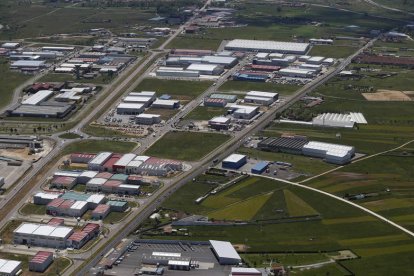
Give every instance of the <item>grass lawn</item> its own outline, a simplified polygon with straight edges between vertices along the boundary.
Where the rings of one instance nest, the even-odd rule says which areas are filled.
[[[46,213],[46,205],[38,205],[31,203],[27,203],[20,209],[20,213],[27,216],[34,215],[45,215]]]
[[[316,45],[312,47],[312,49],[309,54],[313,56],[321,56],[335,58],[344,58],[349,56],[355,52],[356,52],[358,48],[354,47],[346,46],[326,45]]]
[[[77,192],[85,192],[86,190],[86,185],[81,184],[77,184],[74,188],[73,190]]]
[[[69,154],[75,152],[82,152],[97,153],[103,151],[110,151],[120,153],[127,153],[132,151],[138,144],[131,142],[127,142],[100,140],[83,140],[85,141],[76,142],[71,144],[63,149],[62,154],[63,155]]]
[[[130,212],[110,212],[108,216],[104,218],[103,223],[117,223],[124,219],[129,213]]]
[[[4,57],[0,57],[0,75],[3,80],[0,89],[0,95],[1,99],[0,104],[0,108],[2,108],[8,104],[11,100],[13,96],[14,89],[24,82],[30,78],[30,75],[25,75],[18,72],[14,72],[9,69],[9,63]]]
[[[267,82],[257,82],[237,81],[230,80],[226,82],[221,86],[220,86],[219,90],[224,92],[239,91],[247,92],[252,90],[259,91],[263,91],[276,92],[283,96],[290,95],[294,92],[298,90],[301,86],[291,85],[278,84]]]
[[[149,78],[143,80],[133,91],[155,91],[159,97],[164,94],[169,94],[175,99],[186,100],[188,101],[193,99],[204,92],[208,87],[212,85],[212,81],[194,81],[172,80],[166,80]]]
[[[79,134],[71,133],[66,133],[59,135],[59,138],[68,139],[77,139],[81,137],[82,136],[77,135]]]
[[[185,117],[185,119],[192,120],[209,120],[213,118],[214,117],[223,115],[227,112],[224,108],[214,107],[210,107],[198,106]]]
[[[198,160],[228,140],[229,136],[220,134],[210,133],[184,132],[168,132],[145,152],[145,154],[152,156],[182,160],[193,161]]]
[[[177,109],[173,109],[157,108],[151,107],[144,111],[145,114],[156,114],[160,115],[162,120],[167,120],[171,118],[176,114],[177,114],[179,110]]]

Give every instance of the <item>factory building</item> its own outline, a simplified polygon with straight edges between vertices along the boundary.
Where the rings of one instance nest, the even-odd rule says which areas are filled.
[[[28,71],[36,71],[46,67],[45,61],[33,60],[19,60],[14,62],[10,65],[10,69],[16,69]]]
[[[224,108],[227,104],[226,100],[222,99],[205,98],[203,103],[205,107],[219,107]]]
[[[76,179],[75,177],[63,176],[55,176],[51,181],[50,185],[52,188],[63,189],[71,190],[76,184]]]
[[[235,95],[227,94],[223,94],[213,93],[215,94],[211,94],[209,98],[212,99],[220,99],[224,100],[228,103],[233,103],[237,101],[237,96]]]
[[[78,176],[77,181],[77,183],[80,184],[85,184],[95,177],[99,173],[95,171],[84,171]]]
[[[176,172],[177,171],[181,171],[183,167],[182,162],[174,160],[155,158],[157,157],[151,157],[141,164],[134,173],[143,175],[154,176],[166,176],[170,173]]]
[[[107,172],[113,173],[113,167],[116,162],[123,156],[119,154],[114,154],[103,164],[102,169],[102,171]]]
[[[106,204],[110,206],[111,213],[112,212],[123,212],[127,210],[128,208],[128,203],[127,201],[123,201],[111,200],[112,201],[108,201]]]
[[[136,103],[126,103],[120,102],[122,103],[119,103],[116,109],[117,114],[124,115],[137,115],[143,112],[144,112],[145,106],[144,104]]]
[[[49,220],[47,224],[47,225],[56,226],[64,226],[64,219],[60,218],[53,218]]]
[[[263,140],[258,143],[258,148],[263,151],[280,152],[294,154],[302,154],[302,150],[304,145],[308,143],[307,139],[306,139],[302,137],[294,138],[296,137],[279,137],[277,138],[268,138]]]
[[[54,177],[63,176],[68,177],[72,177],[77,178],[82,173],[78,171],[63,171],[57,170],[59,171],[55,171],[53,175]]]
[[[88,191],[97,192],[101,191],[101,188],[108,180],[104,178],[93,178],[87,182],[86,185],[86,190]]]
[[[234,248],[230,242],[211,240],[210,239],[210,243],[213,251],[218,261],[221,265],[237,265],[241,262],[241,258]]]
[[[317,73],[321,72],[322,68],[322,65],[312,64],[305,64],[307,63],[299,65],[299,69],[313,70],[313,71]]]
[[[20,47],[20,43],[16,42],[6,42],[2,44],[1,43],[1,48],[10,49],[16,49]]]
[[[103,165],[110,159],[113,154],[110,152],[102,152],[98,154],[97,153],[96,157],[91,160],[88,164],[88,169],[91,170],[96,171],[100,171],[103,169]]]
[[[303,154],[307,156],[316,157],[324,159],[326,162],[341,165],[345,164],[350,162],[355,153],[355,148],[351,146],[347,146],[335,144],[320,142],[311,141],[305,145],[302,150]]]
[[[367,124],[367,122],[363,114],[359,113],[352,112],[348,114],[332,113],[326,113],[320,114],[314,118],[313,117],[312,123],[313,125],[318,126],[338,127],[349,128],[353,128],[355,125],[355,123],[362,124]]]
[[[116,172],[120,172],[124,173],[128,164],[129,163],[136,158],[136,155],[131,153],[127,153],[129,154],[124,154],[113,166],[113,170]]]
[[[49,90],[41,90],[37,92],[29,97],[25,100],[22,101],[22,105],[37,105],[45,101],[51,97],[54,93],[53,91]]]
[[[261,174],[268,168],[269,164],[270,163],[266,161],[262,161],[254,165],[251,169],[251,173],[256,174]]]
[[[228,130],[230,126],[231,119],[226,117],[220,116],[219,117],[215,117],[208,121],[208,126],[213,129],[218,130]]]
[[[128,96],[123,99],[124,104],[125,103],[130,103],[139,104],[143,104],[145,108],[146,107],[147,107],[152,103],[151,98],[152,97],[140,97],[132,96]]]
[[[278,93],[267,92],[257,91],[251,91],[247,93],[244,99],[244,102],[247,103],[252,103],[262,105],[270,105],[278,99]]]
[[[302,78],[312,78],[314,75],[314,71],[312,70],[307,69],[289,68],[284,68],[278,71],[278,73],[279,75],[287,77],[292,77],[297,78],[295,77]]]
[[[249,72],[241,71],[234,74],[233,75],[233,80],[242,81],[261,82],[266,82],[267,79],[269,79],[269,75],[264,73],[263,74],[259,74],[256,72]]]
[[[239,105],[231,105],[229,109],[233,117],[237,119],[243,119],[247,120],[251,119],[258,114],[259,107],[255,106]]]
[[[20,226],[13,231],[13,243],[27,245],[43,247],[56,248],[62,249],[66,247],[69,236],[73,233],[73,229],[69,227],[61,226],[54,226],[41,224],[31,223],[27,223],[23,222]]]
[[[159,108],[172,109],[179,108],[180,104],[181,103],[177,100],[166,100],[156,99],[154,103],[152,105],[153,108]]]
[[[332,45],[334,41],[331,39],[319,39],[311,38],[310,40],[309,38],[309,43],[313,44],[314,45]]]
[[[129,96],[136,97],[141,97],[148,98],[148,96],[151,100],[152,103],[156,98],[156,92],[152,91],[142,91],[140,92],[131,92],[127,95]]]
[[[32,117],[55,118],[63,118],[69,114],[76,106],[73,104],[63,103],[59,103],[41,103],[38,105],[20,105],[12,109],[7,110],[6,112],[9,116],[28,117]]]
[[[59,198],[62,195],[58,193],[51,193],[37,192],[33,197],[33,203],[37,205],[46,205],[48,204],[55,199]]]
[[[110,206],[105,204],[100,204],[92,211],[91,215],[92,219],[97,220],[103,220],[110,212]]]
[[[99,225],[94,223],[87,223],[82,229],[82,230],[74,232],[68,239],[67,245],[72,248],[79,249],[83,247],[88,241],[95,237],[99,235],[100,229]]]
[[[198,78],[200,74],[198,71],[194,71],[175,68],[176,69],[157,69],[156,72],[156,76],[162,77],[166,77],[185,78]]]
[[[237,65],[238,61],[235,57],[221,56],[205,56],[201,58],[201,63],[205,64],[209,64],[220,65],[224,67],[225,68],[231,68]]]
[[[4,259],[0,259],[0,275],[5,276],[11,276],[20,275],[22,271],[22,263],[19,261]]]
[[[126,167],[126,173],[133,174],[137,174],[141,173],[140,167],[144,162],[140,160],[134,160],[130,162],[129,162],[127,166]]]
[[[273,52],[289,54],[299,54],[297,55],[305,54],[309,48],[309,44],[307,43],[282,42],[274,41],[250,40],[236,39],[227,43],[224,50],[235,51],[246,51],[253,52],[257,51],[264,52],[273,53]]]
[[[323,60],[325,60],[325,57],[318,56],[314,56],[314,57],[309,58],[307,61],[308,64],[314,64],[318,65],[322,64]]]
[[[137,124],[150,125],[157,124],[161,122],[161,115],[155,114],[140,114],[135,117],[135,121]]]
[[[217,75],[215,76],[221,75],[224,71],[224,70],[223,66],[218,65],[214,64],[198,64],[194,63],[187,67],[186,70],[191,71],[195,71],[199,72],[200,75]]]
[[[226,158],[222,161],[222,166],[223,168],[236,169],[236,170],[238,169],[247,163],[247,157],[246,155],[236,154],[232,154]]]
[[[33,256],[29,262],[29,271],[37,272],[42,273],[52,264],[53,260],[53,254],[52,252],[44,251],[38,251],[35,256]]]
[[[71,47],[55,46],[44,46],[43,48],[42,46],[42,51],[52,51],[63,52],[67,52],[74,51],[75,49],[75,47]]]

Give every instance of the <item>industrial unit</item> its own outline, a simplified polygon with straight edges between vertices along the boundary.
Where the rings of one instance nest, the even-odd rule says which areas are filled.
[[[291,77],[296,78],[296,77],[301,78],[312,78],[314,75],[315,71],[307,69],[292,68],[290,67],[288,68],[284,68],[279,70],[278,73],[279,75],[287,77]]]
[[[241,262],[241,258],[234,248],[230,242],[222,241],[210,240],[213,252],[221,265],[237,265]]]
[[[348,114],[332,113],[326,113],[320,114],[314,118],[313,117],[312,124],[316,126],[341,127],[348,128],[353,128],[357,122],[357,124],[367,124],[367,122],[363,114],[359,113],[352,112]]]
[[[259,149],[264,151],[281,152],[293,154],[302,154],[302,149],[304,145],[308,143],[308,141],[306,138],[302,137],[294,138],[296,137],[279,137],[275,138],[271,137],[273,138],[267,138],[261,141],[257,145]]]
[[[209,96],[210,99],[220,99],[224,100],[228,103],[233,103],[237,101],[237,97],[236,95],[226,94],[222,94],[214,93]]]
[[[325,160],[326,162],[341,165],[345,164],[350,162],[355,153],[355,148],[351,146],[347,146],[335,144],[320,142],[311,141],[305,145],[302,150],[304,155],[308,156],[321,158]]]
[[[122,102],[120,103],[119,103],[116,109],[117,114],[124,115],[137,115],[144,112],[145,105],[144,104],[134,103],[126,103]]]
[[[114,153],[108,152],[102,152],[100,153],[88,163],[88,169],[96,171],[101,171],[105,162],[110,159],[113,154]]]
[[[218,65],[214,64],[191,64],[185,69],[191,71],[195,71],[199,72],[200,75],[217,75],[215,76],[221,75],[224,71],[224,70],[223,66]]]
[[[0,259],[0,275],[5,276],[11,276],[20,275],[22,271],[22,263],[19,261],[4,259]]]
[[[259,162],[252,167],[251,172],[252,173],[257,174],[261,174],[268,168],[269,164],[270,163],[266,161],[262,161],[260,162]]]
[[[230,126],[231,119],[223,116],[218,116],[220,117],[215,117],[208,121],[208,126],[211,128],[218,130],[228,130]]]
[[[180,104],[181,103],[177,100],[162,100],[158,98],[159,99],[156,99],[152,105],[153,108],[159,108],[172,109],[179,108]]]
[[[227,43],[224,50],[235,51],[248,51],[255,52],[253,51],[270,52],[270,53],[274,52],[290,54],[305,54],[309,48],[309,43],[282,42],[274,41],[252,40],[236,39]]]
[[[227,104],[226,100],[222,99],[220,99],[206,98],[205,100],[204,98],[203,105],[206,107],[219,107],[224,108]]]
[[[251,91],[247,93],[244,99],[245,102],[248,103],[253,103],[263,105],[270,105],[277,100],[278,100],[278,93],[269,92],[255,91]]]
[[[236,170],[238,169],[247,163],[247,157],[246,155],[238,154],[232,154],[226,158],[222,161],[222,166],[223,168],[236,169]]]
[[[137,124],[150,125],[157,124],[161,122],[161,115],[155,114],[140,114],[135,117],[135,121]]]
[[[31,271],[43,273],[52,263],[53,261],[53,254],[52,252],[44,251],[38,251],[35,256],[33,256],[29,262],[29,270]]]
[[[229,110],[232,115],[235,119],[242,119],[249,120],[251,119],[258,114],[259,109],[260,108],[256,106],[238,105],[233,105],[229,107]]]

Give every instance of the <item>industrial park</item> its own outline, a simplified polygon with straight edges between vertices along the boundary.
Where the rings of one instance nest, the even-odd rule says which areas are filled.
[[[189,275],[258,276],[317,275],[410,275],[414,244],[413,213],[414,119],[414,27],[413,23],[414,5],[409,1],[372,0],[316,1],[176,0],[86,1],[82,0],[10,1],[0,1],[0,191],[0,275]]]

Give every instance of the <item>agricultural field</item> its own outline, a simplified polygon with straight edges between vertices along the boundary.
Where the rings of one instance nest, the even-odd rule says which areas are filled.
[[[409,273],[414,249],[414,243],[409,237],[389,226],[353,207],[315,192],[309,191],[278,182],[257,177],[251,177],[209,197],[199,205],[194,203],[195,199],[209,191],[212,187],[198,182],[195,187],[192,181],[177,191],[176,196],[180,201],[167,200],[164,207],[187,212],[205,215],[211,218],[216,215],[231,219],[252,217],[254,223],[242,226],[222,226],[206,227],[196,226],[188,227],[190,235],[186,237],[162,236],[150,236],[150,238],[175,238],[197,240],[205,240],[212,239],[229,240],[236,244],[244,244],[248,246],[247,252],[268,252],[265,254],[281,254],[279,259],[286,264],[299,265],[317,262],[325,259],[321,252],[348,249],[357,254],[361,258],[346,261],[340,264],[357,275],[377,275],[378,271],[384,272],[385,275],[393,271],[399,274]],[[306,272],[298,272],[298,275],[320,275],[319,272],[332,272],[328,275],[345,275],[339,266],[333,264],[316,270],[310,270]],[[272,223],[276,216],[286,216],[290,213],[301,216],[314,217],[316,219],[298,219],[285,223],[280,219]],[[311,257],[300,255],[296,257],[290,256],[299,251],[313,253]],[[240,206],[237,212],[231,209],[235,204]],[[261,258],[253,256],[252,261],[258,262]],[[271,198],[265,199],[268,193],[272,193]],[[285,215],[276,211],[284,209]],[[382,264],[386,258],[388,266]],[[255,210],[256,214],[251,216]]]
[[[173,99],[178,99],[184,104],[192,100],[204,92],[207,88],[213,84],[211,81],[193,81],[173,80],[151,79],[144,79],[133,91],[155,91],[159,97],[164,94],[171,95]]]
[[[211,133],[185,132],[169,132],[151,146],[145,153],[146,154],[151,156],[190,161],[194,161],[198,160],[228,140],[230,137],[226,135]]]

